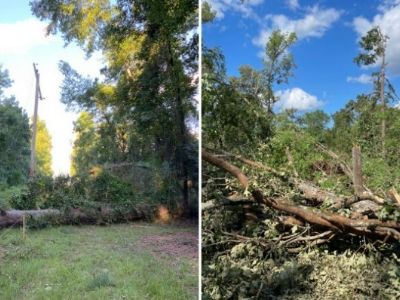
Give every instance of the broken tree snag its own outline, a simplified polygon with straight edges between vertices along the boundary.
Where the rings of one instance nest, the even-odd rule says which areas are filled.
[[[355,145],[352,149],[352,155],[353,175],[353,183],[355,194],[358,196],[362,194],[364,190],[363,185],[362,175],[361,164],[361,151],[359,146]]]
[[[240,169],[224,160],[206,151],[206,150],[202,149],[202,159],[203,159],[213,165],[228,172],[237,178],[242,186],[246,189],[248,186],[248,180],[247,176],[244,175]]]

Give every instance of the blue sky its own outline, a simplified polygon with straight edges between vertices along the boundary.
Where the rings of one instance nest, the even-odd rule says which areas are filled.
[[[379,1],[375,0],[362,1],[356,0],[337,1],[275,0],[245,0],[243,4],[238,0],[209,0],[210,5],[217,11],[217,17],[213,22],[203,26],[203,40],[208,47],[220,47],[225,55],[228,75],[237,75],[239,65],[248,64],[258,69],[262,68],[262,53],[271,30],[293,31],[297,33],[298,40],[291,50],[297,66],[294,78],[290,79],[289,84],[276,87],[281,98],[279,107],[293,107],[305,111],[320,108],[331,114],[343,107],[349,99],[354,99],[357,94],[370,92],[373,86],[367,81],[374,68],[360,68],[352,61],[359,51],[358,39],[373,26],[378,25],[390,38],[387,46],[389,77],[396,88],[400,91],[400,0]]]
[[[72,67],[82,74],[94,77],[99,77],[99,70],[102,65],[102,56],[97,52],[87,61],[84,52],[78,47],[72,44],[66,47],[60,36],[50,36],[46,37],[45,32],[46,23],[41,22],[31,14],[28,0],[20,0],[16,1],[0,0],[0,64],[9,70],[10,76],[14,82],[12,87],[6,91],[10,95],[15,95],[17,100],[30,117],[33,113],[34,87],[35,83],[32,62],[37,63],[41,78],[41,89],[44,100],[39,102],[39,117],[45,121],[52,137],[53,147],[52,151],[53,161],[52,167],[55,174],[69,173],[70,165],[70,157],[74,138],[73,133],[73,122],[78,116],[74,113],[65,111],[65,107],[60,101],[60,91],[59,87],[62,81],[62,76],[58,69],[58,60],[64,60],[70,63]]]

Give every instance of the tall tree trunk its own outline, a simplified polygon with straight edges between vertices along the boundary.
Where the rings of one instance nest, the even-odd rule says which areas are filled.
[[[188,184],[189,180],[189,176],[188,159],[185,147],[187,144],[187,140],[186,136],[187,132],[185,121],[185,115],[184,111],[182,95],[181,82],[179,74],[175,68],[176,66],[174,55],[172,50],[171,41],[169,37],[168,42],[169,59],[170,69],[172,73],[174,80],[174,84],[176,88],[176,94],[175,113],[176,119],[178,123],[178,155],[181,162],[181,168],[183,184],[182,193],[182,207],[183,213],[186,217],[189,213],[189,188]]]
[[[382,116],[381,127],[381,132],[382,152],[382,157],[385,158],[386,156],[386,148],[385,144],[386,130],[386,118],[385,114],[386,110],[385,91],[385,61],[385,41],[383,38],[382,45],[383,52],[382,56],[382,60],[380,76],[380,97],[382,106],[381,109]]]
[[[354,187],[355,195],[360,196],[364,190],[363,186],[361,162],[361,151],[359,146],[357,145],[358,146],[353,146],[352,153],[353,174],[353,183]]]

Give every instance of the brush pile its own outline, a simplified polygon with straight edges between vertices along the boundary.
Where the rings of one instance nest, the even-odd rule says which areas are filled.
[[[313,299],[347,297],[400,298],[400,198],[395,189],[391,188],[386,192],[374,193],[364,184],[361,169],[360,149],[353,147],[352,168],[329,150],[318,144],[320,151],[325,153],[332,160],[314,162],[313,167],[329,176],[334,173],[339,173],[347,179],[350,192],[339,194],[333,189],[326,189],[311,181],[300,178],[295,168],[289,150],[287,154],[288,167],[284,170],[277,170],[267,165],[240,156],[203,149],[202,156],[204,162],[203,187],[203,292],[212,299],[225,299],[241,297],[267,299],[284,296],[288,299]]]

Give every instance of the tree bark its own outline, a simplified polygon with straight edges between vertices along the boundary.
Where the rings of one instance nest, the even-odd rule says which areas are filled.
[[[18,225],[22,225],[23,219],[23,215],[28,216],[34,219],[38,219],[42,217],[53,216],[58,217],[56,216],[61,216],[61,212],[59,210],[53,209],[46,209],[42,210],[17,210],[1,211],[0,216],[0,228],[9,227],[9,226]]]
[[[386,148],[385,144],[386,132],[386,120],[385,113],[386,109],[385,92],[385,72],[386,64],[385,59],[386,53],[386,37],[382,35],[381,31],[379,29],[379,33],[381,36],[381,43],[380,48],[381,46],[383,51],[382,54],[382,59],[380,77],[380,97],[382,106],[381,111],[382,115],[381,130],[382,152],[382,157],[385,158],[386,156]]]
[[[355,195],[357,196],[361,195],[364,189],[363,188],[362,172],[361,165],[361,151],[359,146],[357,145],[358,146],[353,146],[352,151],[353,177],[353,183]]]
[[[122,214],[114,212],[112,209],[104,207],[101,210],[90,213],[80,209],[79,208],[71,209],[65,212],[55,209],[31,210],[10,210],[8,211],[0,210],[0,229],[3,228],[13,226],[18,226],[22,225],[24,215],[29,219],[37,220],[43,218],[50,217],[54,217],[54,222],[57,224],[100,224],[109,223],[111,219],[117,222],[115,217],[118,217],[120,222],[140,220],[148,219],[152,217],[154,213],[145,212],[145,210],[138,209],[134,211],[130,211]]]
[[[336,233],[340,233],[345,234],[349,233],[361,236],[366,236],[371,238],[385,240],[392,239],[400,241],[400,223],[395,221],[381,221],[377,219],[371,219],[365,218],[353,219],[334,213],[327,211],[318,211],[288,203],[281,199],[275,199],[264,197],[262,191],[254,188],[251,192],[255,201],[261,204],[264,204],[271,208],[288,214],[305,221],[315,226],[330,230]],[[217,157],[203,150],[202,155],[203,159],[212,164],[228,172],[237,177],[242,186],[248,188],[248,178],[236,167],[223,159]]]

